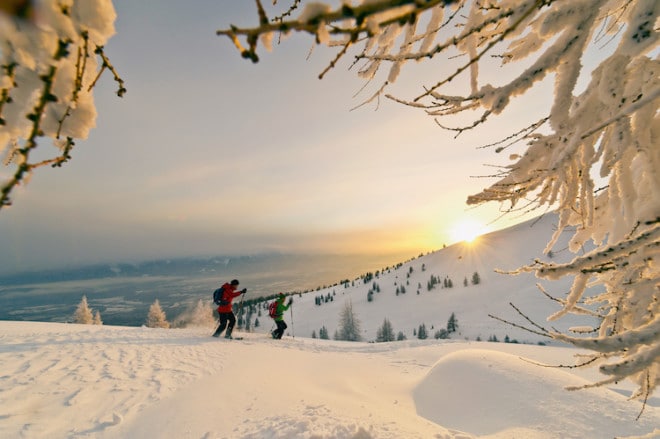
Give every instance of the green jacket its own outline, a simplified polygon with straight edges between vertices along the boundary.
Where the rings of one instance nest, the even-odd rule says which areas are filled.
[[[284,312],[288,310],[291,304],[284,304],[284,299],[280,300],[282,301],[278,300],[277,305],[277,309],[276,314],[275,321],[282,321]]]

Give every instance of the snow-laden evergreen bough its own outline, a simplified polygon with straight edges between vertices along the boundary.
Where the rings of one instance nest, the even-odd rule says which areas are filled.
[[[385,69],[381,83],[364,103],[384,97],[425,111],[441,126],[459,133],[478,127],[506,110],[515,97],[526,93],[543,81],[554,82],[554,96],[548,112],[507,138],[491,145],[497,153],[523,145],[521,152],[509,155],[512,162],[497,175],[497,182],[467,200],[468,204],[498,201],[509,211],[539,208],[557,209],[560,224],[545,250],[550,251],[563,229],[576,229],[569,248],[575,254],[590,240],[597,248],[564,265],[538,262],[518,271],[534,271],[539,278],[552,279],[574,275],[575,281],[562,301],[563,309],[550,317],[550,321],[571,313],[587,313],[599,317],[601,324],[588,335],[583,327],[569,333],[545,332],[550,337],[590,349],[595,353],[585,364],[600,364],[600,370],[609,377],[596,385],[629,378],[640,386],[634,397],[646,399],[659,384],[660,366],[659,264],[660,255],[660,129],[657,106],[660,101],[660,67],[658,59],[658,0],[498,0],[464,1],[434,0],[379,0],[315,2],[292,0],[285,6],[274,1],[272,18],[261,1],[256,0],[259,26],[248,28],[233,26],[216,34],[228,36],[244,57],[257,63],[259,43],[270,49],[274,39],[296,31],[313,35],[315,43],[337,49],[320,78],[353,52],[352,66],[359,65],[359,75],[368,81],[379,82],[379,69]],[[436,62],[442,75],[423,87],[421,94],[405,99],[387,93],[408,61]],[[495,59],[501,60],[500,84],[481,83],[479,71]],[[597,58],[597,66],[588,72],[589,56]],[[470,122],[454,126],[448,125],[469,118]]]
[[[4,166],[11,170],[9,176],[0,173],[0,209],[11,204],[11,192],[17,185],[27,182],[35,168],[49,165],[58,167],[68,160],[76,139],[85,139],[95,125],[96,113],[93,96],[93,88],[104,71],[111,71],[118,84],[117,95],[122,96],[125,92],[124,84],[105,54],[103,46],[114,33],[115,10],[110,0],[37,0],[29,2],[21,2],[22,7],[3,11],[0,15],[0,154]],[[55,153],[47,153],[39,143],[44,140],[56,148]]]

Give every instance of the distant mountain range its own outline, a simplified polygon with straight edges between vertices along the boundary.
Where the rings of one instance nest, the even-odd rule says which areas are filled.
[[[169,315],[175,315],[192,306],[200,299],[210,298],[213,290],[226,281],[237,278],[249,289],[249,297],[259,297],[281,291],[305,291],[332,284],[375,268],[398,262],[393,256],[332,255],[303,255],[270,253],[246,256],[227,256],[188,258],[174,258],[133,263],[100,264],[64,269],[26,272],[0,276],[0,319],[65,322],[70,320],[83,294],[87,296],[90,306],[100,311],[106,324],[135,326],[142,324],[151,303],[157,298]]]

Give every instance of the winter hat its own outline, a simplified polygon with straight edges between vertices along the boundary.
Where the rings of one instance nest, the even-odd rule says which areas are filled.
[[[231,286],[232,285],[236,286],[239,285],[239,281],[237,279],[233,279],[231,282]]]
[[[280,299],[285,297],[284,293],[280,292],[278,296]]]

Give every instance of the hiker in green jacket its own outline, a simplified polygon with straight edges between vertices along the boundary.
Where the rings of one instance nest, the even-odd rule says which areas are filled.
[[[283,319],[284,312],[288,310],[294,300],[291,297],[286,305],[284,303],[285,299],[285,295],[283,293],[279,293],[279,295],[276,301],[276,308],[273,317],[277,326],[277,327],[271,334],[274,339],[281,339],[287,327],[286,323]]]

